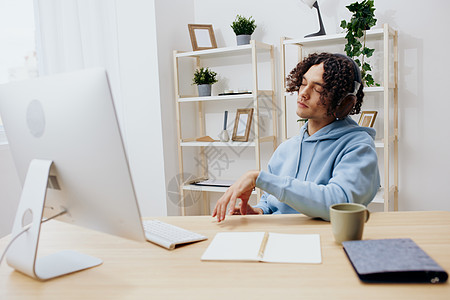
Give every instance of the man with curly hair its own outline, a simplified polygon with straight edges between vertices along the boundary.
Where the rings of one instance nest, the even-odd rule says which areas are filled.
[[[268,171],[248,171],[228,189],[218,201],[212,214],[220,222],[224,220],[230,203],[228,214],[280,214],[299,213],[329,221],[329,207],[336,203],[359,203],[367,205],[372,201],[380,185],[377,156],[374,143],[375,129],[358,126],[348,115],[359,114],[364,95],[359,68],[351,58],[341,54],[317,53],[308,56],[293,69],[287,78],[287,91],[298,92],[297,107],[297,116],[308,120],[297,135],[281,144],[276,150],[269,161]],[[247,203],[254,187],[260,187],[264,192],[258,204],[253,207]],[[241,199],[240,205],[236,207],[237,199]]]

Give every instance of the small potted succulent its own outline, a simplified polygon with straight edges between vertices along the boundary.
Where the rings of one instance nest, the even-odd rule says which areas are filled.
[[[246,18],[240,15],[237,15],[235,20],[232,24],[231,26],[233,30],[236,35],[237,41],[237,45],[242,45],[249,44],[250,42],[251,36],[255,30],[257,26],[254,19],[251,18],[253,17]]]
[[[218,80],[216,79],[217,73],[211,70],[207,67],[203,67],[195,70],[193,80],[193,84],[196,84],[198,87],[198,93],[200,97],[207,96],[211,96],[211,85],[217,82]]]

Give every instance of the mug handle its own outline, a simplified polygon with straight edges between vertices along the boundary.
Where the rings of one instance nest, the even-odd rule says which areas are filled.
[[[370,213],[368,209],[365,210],[366,214],[366,217],[365,222],[367,222],[368,221],[370,217]]]

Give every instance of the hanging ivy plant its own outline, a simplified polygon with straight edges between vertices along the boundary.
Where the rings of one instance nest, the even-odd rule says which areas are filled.
[[[377,21],[374,17],[374,13],[375,9],[374,4],[374,0],[363,0],[361,3],[357,2],[351,4],[345,7],[353,14],[349,22],[342,20],[340,25],[342,28],[347,30],[346,38],[347,42],[344,49],[348,57],[352,57],[361,69],[362,80],[368,87],[374,85],[379,86],[379,84],[374,82],[373,76],[369,73],[372,69],[369,63],[364,59],[371,57],[373,54],[375,49],[368,48],[366,45],[366,30],[368,30],[375,25]]]

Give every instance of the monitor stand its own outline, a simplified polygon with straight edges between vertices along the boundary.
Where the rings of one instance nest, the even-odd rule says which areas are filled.
[[[75,272],[96,266],[101,265],[103,260],[70,250],[63,251],[50,255],[41,258],[37,258],[38,243],[41,226],[48,182],[52,161],[48,160],[38,160],[36,159],[31,161],[23,188],[20,201],[13,226],[12,237],[14,237],[18,234],[25,228],[24,219],[25,215],[31,215],[32,219],[31,226],[28,230],[16,239],[11,246],[6,256],[7,262],[11,267],[33,278],[40,280],[45,280]]]

